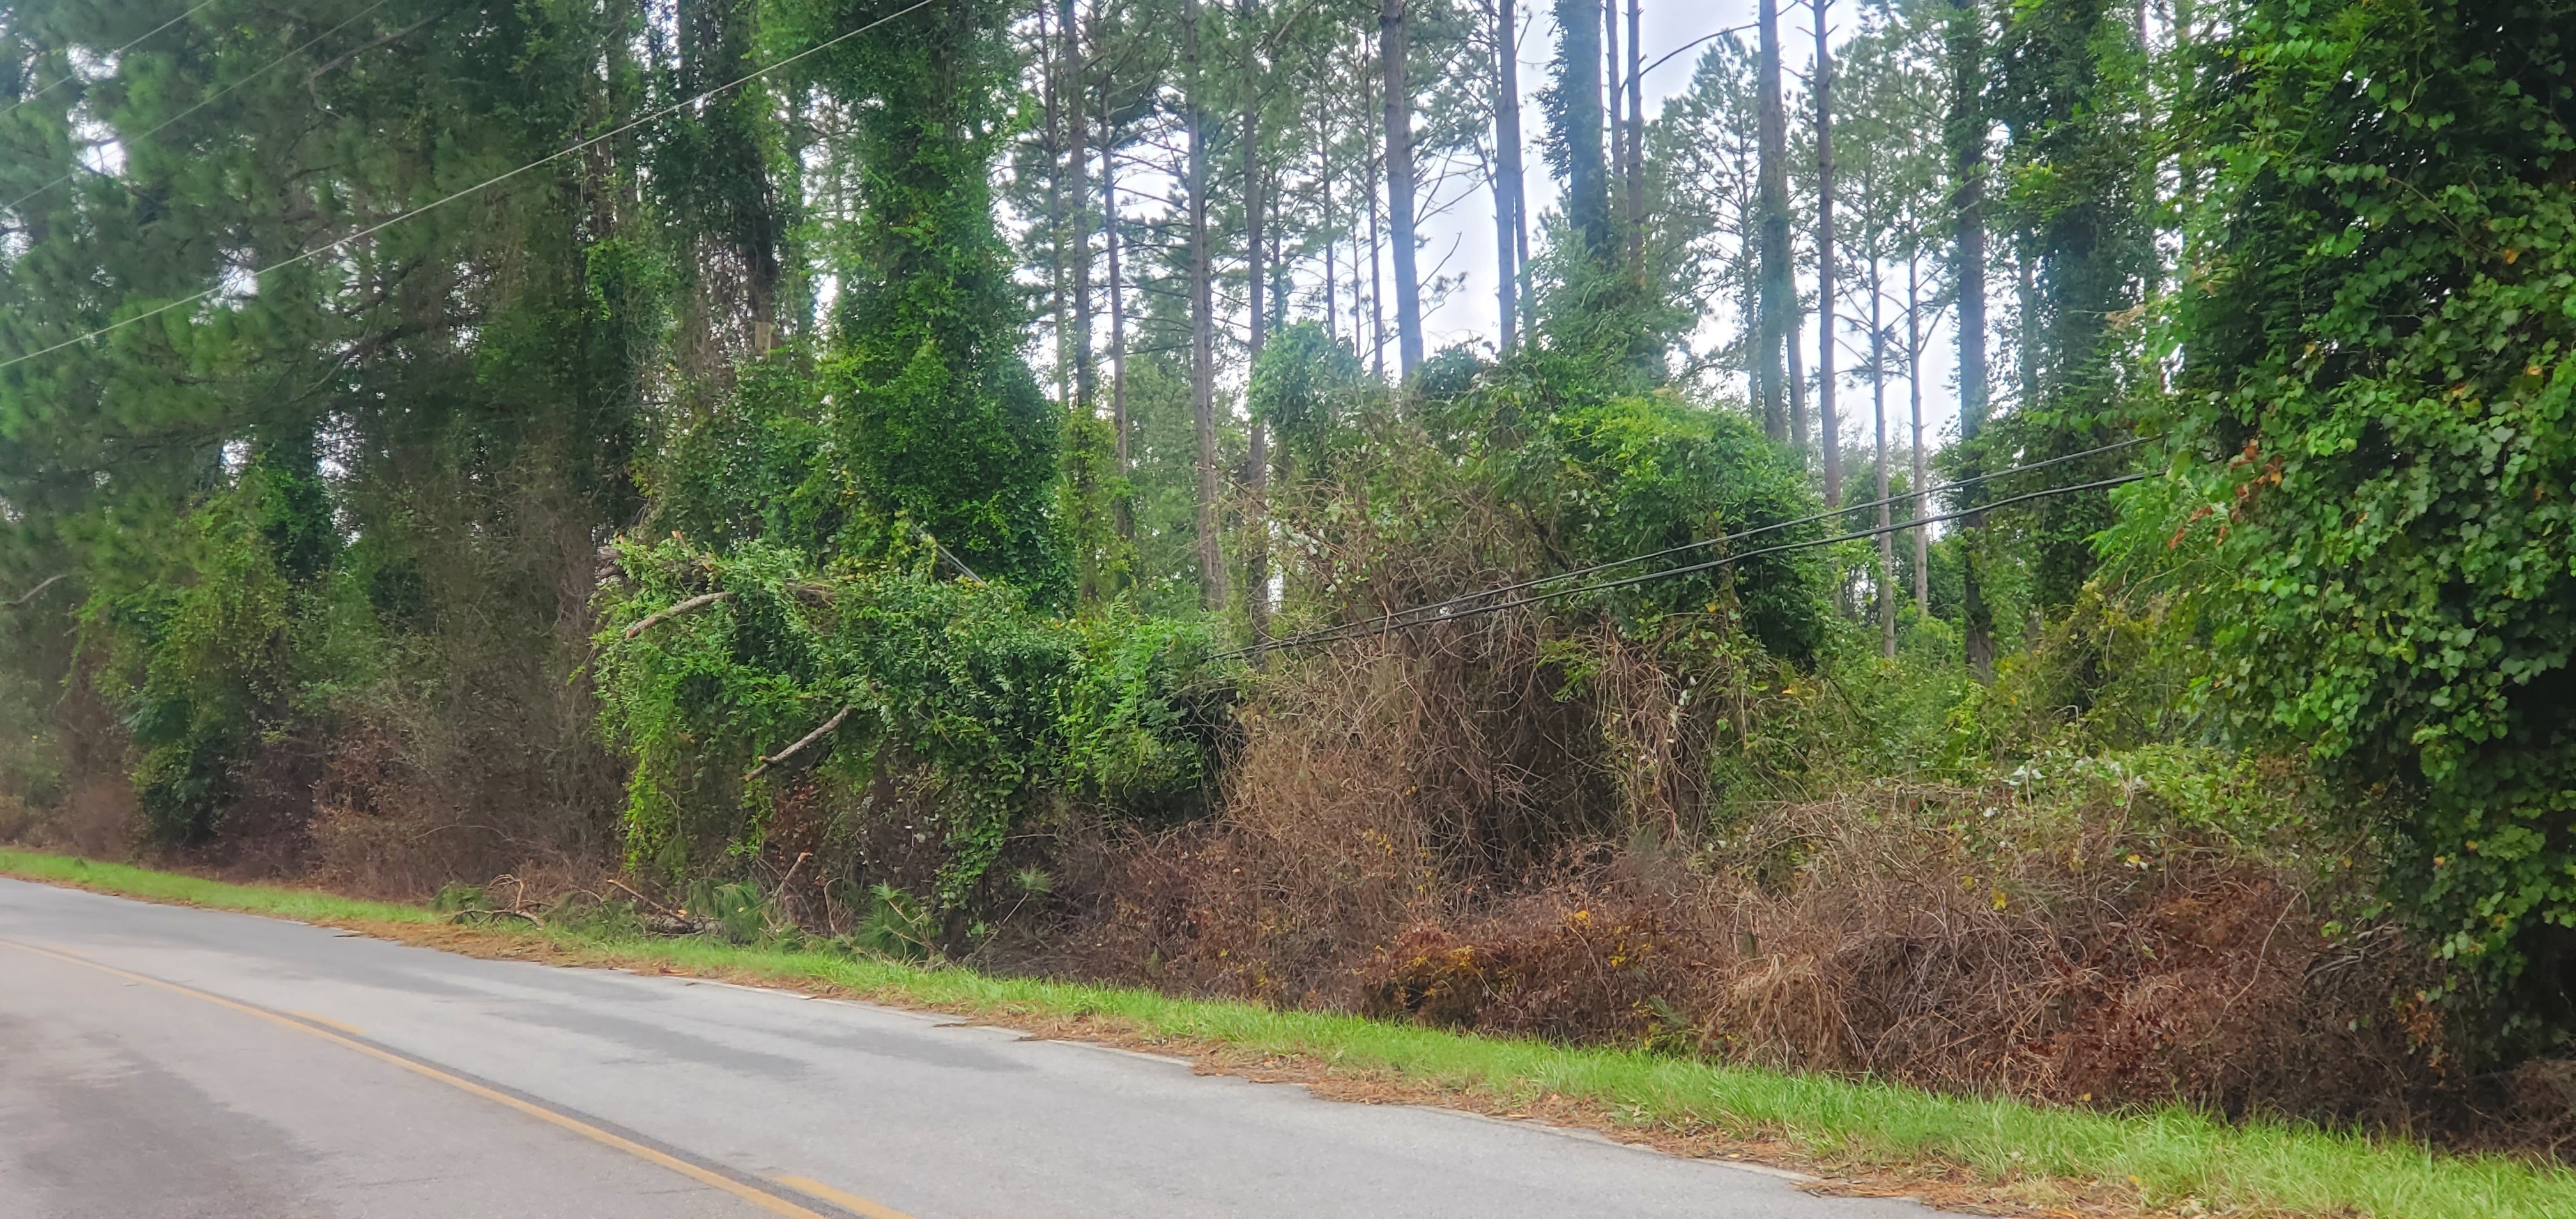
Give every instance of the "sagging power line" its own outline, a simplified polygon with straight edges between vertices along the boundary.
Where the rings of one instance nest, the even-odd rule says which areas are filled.
[[[124,142],[130,145],[147,140],[252,82],[335,34],[382,8],[389,0],[377,0],[365,9],[319,35],[253,70],[146,131]],[[69,181],[81,171],[100,176],[112,176],[79,162],[75,157],[77,168],[30,190],[5,204],[0,204],[0,211],[13,211],[55,187]],[[411,28],[416,30],[429,23],[424,22]]]
[[[2161,437],[2139,437],[1912,491],[1876,500],[1849,503],[1834,509],[1763,525],[1732,534],[1700,539],[1655,551],[1631,555],[1462,595],[1442,601],[1398,611],[1370,621],[1380,622],[1402,616],[1440,613],[1483,600],[1636,563],[1645,562],[1795,527],[1833,519],[1853,513],[2024,474],[2089,457],[2125,450]],[[1953,517],[1913,519],[1891,524],[1890,533]],[[1876,536],[1877,529],[1864,536]]]
[[[2106,489],[2151,477],[2146,474],[2130,474],[2014,496],[1947,513],[1815,539],[1790,542],[1622,578],[1482,604],[1465,604],[1570,578],[1654,556],[1633,556],[1604,564],[1491,589],[1427,606],[1413,607],[1354,623],[1215,654],[1211,659],[1238,659],[1269,650],[1326,644],[1377,633],[1457,621],[1584,594],[1606,592],[1663,579],[1696,574],[1779,553],[1870,538],[1911,528],[1973,517],[2021,503],[2085,491]],[[1764,528],[1771,529],[1817,520],[1819,516]],[[2090,453],[2051,459],[2051,464]]]
[[[144,41],[188,19],[211,5],[215,0],[202,0],[199,4],[171,19],[106,52],[102,59],[113,60]],[[60,77],[11,103],[6,109],[0,109],[0,118],[4,118],[62,85],[78,77],[77,71]]]

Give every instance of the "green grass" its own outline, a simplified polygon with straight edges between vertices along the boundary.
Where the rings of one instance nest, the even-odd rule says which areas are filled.
[[[230,884],[187,875],[80,858],[0,849],[0,873],[30,879],[62,882],[155,901],[181,903],[302,920],[339,919],[428,924],[442,921],[445,916],[418,906],[356,900],[316,890]]]
[[[2576,1214],[2576,1174],[2497,1156],[2457,1157],[2406,1144],[2276,1122],[2230,1124],[2182,1109],[2122,1115],[1935,1094],[1898,1086],[1707,1063],[1668,1055],[1465,1035],[1333,1014],[1281,1011],[1247,1003],[1186,999],[1135,989],[1004,978],[819,952],[550,928],[508,932],[596,959],[825,985],[904,1004],[998,1017],[1101,1018],[1148,1037],[1218,1043],[1247,1053],[1308,1058],[1343,1070],[1516,1104],[1550,1094],[1588,1104],[1628,1125],[1693,1130],[1785,1143],[1823,1163],[1962,1166],[2033,1201],[2075,1193],[2191,1212],[2424,1219],[2565,1219]],[[235,885],[121,865],[0,850],[0,872],[146,898],[319,921],[431,924],[445,917],[421,907],[354,900],[306,890]]]

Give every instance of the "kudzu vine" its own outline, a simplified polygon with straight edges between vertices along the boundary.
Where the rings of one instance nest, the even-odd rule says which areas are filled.
[[[842,561],[817,573],[787,549],[754,542],[716,556],[675,537],[657,543],[621,542],[610,550],[612,577],[603,584],[595,666],[605,728],[634,758],[624,819],[630,864],[680,880],[758,851],[781,794],[803,787],[838,818],[901,817],[936,839],[940,859],[929,898],[943,914],[967,910],[1007,841],[1037,818],[1074,806],[1129,810],[1192,797],[1207,771],[1205,740],[1192,719],[1193,674],[1208,649],[1205,627],[1108,613],[1072,620],[1037,613],[1012,586],[942,576],[937,550],[925,541],[891,546],[887,562]],[[890,803],[870,793],[906,793]]]

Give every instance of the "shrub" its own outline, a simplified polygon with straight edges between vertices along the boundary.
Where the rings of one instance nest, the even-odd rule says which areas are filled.
[[[932,578],[933,551],[914,546],[904,566],[843,564],[816,572],[795,553],[756,542],[713,556],[674,538],[652,546],[627,541],[613,550],[620,577],[604,583],[596,666],[604,726],[635,762],[624,820],[629,862],[676,879],[724,870],[727,859],[757,855],[781,806],[820,806],[836,875],[917,885],[943,918],[964,911],[1013,836],[1033,819],[1070,805],[1151,809],[1188,801],[1206,769],[1207,738],[1193,717],[1191,675],[1206,644],[1198,627],[1140,621],[1115,611],[1077,620],[1039,615],[1007,585]]]
[[[2384,824],[2392,894],[2414,912],[2435,950],[2481,982],[2508,1039],[2531,1047],[2563,1042],[2576,1027],[2576,590],[2569,491],[2576,474],[2576,186],[2576,89],[2569,84],[2572,7],[2561,1],[2417,0],[2395,3],[2254,3],[2226,45],[2206,109],[2225,144],[2209,206],[2197,221],[2179,324],[2187,359],[2172,404],[2182,453],[2170,484],[2134,493],[2126,550],[2193,559],[2211,682],[2239,739],[2307,749],[2361,788],[2390,784],[2414,798]]]

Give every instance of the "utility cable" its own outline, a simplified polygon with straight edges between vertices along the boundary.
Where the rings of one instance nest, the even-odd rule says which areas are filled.
[[[384,6],[389,0],[377,1],[340,24],[249,73],[152,128],[124,142],[130,144],[141,143],[263,75]],[[12,211],[54,187],[72,179],[79,172],[109,176],[78,161],[76,156],[75,165],[79,167],[31,190],[6,204],[0,204],[0,211]]]
[[[212,4],[215,0],[202,0],[199,4],[166,22],[107,52],[103,59],[114,59],[144,41],[188,19]],[[0,110],[0,119],[76,77],[78,73],[74,72],[65,75],[10,104],[5,110]]]
[[[2038,461],[1882,499],[1847,504],[1831,510],[1751,528],[1738,533],[1693,541],[1661,550],[1627,556],[1483,590],[1381,616],[1380,621],[1407,615],[1433,614],[1481,600],[1563,580],[1575,578],[1626,565],[1653,560],[1807,524],[1834,519],[1855,512],[1958,489],[2140,445],[2161,437],[2140,437]],[[1891,528],[1912,528],[1928,520],[1908,520]]]
[[[1785,543],[1686,565],[1489,604],[1432,617],[1396,621],[1418,611],[1400,611],[1362,622],[1308,633],[1260,645],[1214,654],[1210,659],[1234,659],[1269,650],[1336,642],[1378,631],[1393,631],[1442,622],[1451,622],[1588,593],[1605,592],[1662,579],[1699,573],[1772,554],[1869,538],[1917,526],[1967,518],[2016,504],[2064,494],[2114,487],[2152,477],[2145,474],[2133,474],[2008,497],[1969,509],[1822,538]]]
[[[720,85],[646,113],[525,164],[367,226],[345,236],[288,257],[251,273],[253,282],[270,273],[337,250],[387,228],[469,196],[697,104],[926,7],[937,0],[917,0],[913,4]],[[34,351],[0,361],[0,370],[91,340],[209,298],[223,288],[217,285]]]

